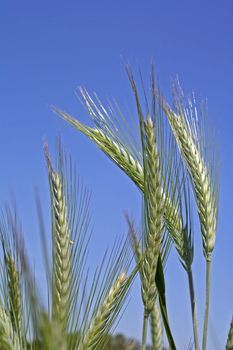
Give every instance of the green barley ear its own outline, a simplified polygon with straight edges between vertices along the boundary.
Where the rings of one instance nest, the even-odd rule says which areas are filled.
[[[71,239],[67,216],[67,209],[61,180],[59,175],[53,168],[48,151],[48,147],[45,150],[48,166],[49,179],[51,188],[51,200],[53,220],[53,235],[52,239],[53,249],[53,264],[52,287],[52,316],[53,320],[56,319],[62,323],[65,329],[67,325],[70,306],[71,280]]]
[[[22,226],[15,209],[13,211],[10,207],[6,206],[2,214],[0,221],[0,235],[2,247],[2,260],[0,264],[0,272],[1,284],[0,293],[1,299],[0,308],[1,324],[0,329],[1,336],[0,349],[5,349],[7,343],[6,339],[9,340],[6,349],[12,349],[23,350],[27,349],[28,339],[32,339],[37,337],[37,320],[36,316],[39,305],[35,290],[35,281],[29,267],[25,251],[24,241],[22,234]],[[11,334],[11,336],[6,336],[6,334]]]
[[[203,336],[202,349],[205,350],[207,345],[208,316],[209,312],[210,290],[210,281],[211,259],[212,253],[215,245],[218,207],[218,189],[217,168],[215,156],[215,149],[208,150],[206,142],[205,131],[201,127],[198,121],[197,109],[195,101],[188,100],[188,107],[184,102],[183,97],[175,92],[175,109],[171,109],[169,105],[161,99],[163,108],[171,127],[182,157],[185,163],[190,176],[197,205],[202,236],[203,251],[206,261],[206,297],[205,314]]]
[[[134,181],[137,186],[141,189],[143,188],[143,173],[141,164],[136,155],[128,150],[128,148],[116,137],[113,138],[112,135],[109,135],[98,127],[94,128],[88,127],[66,113],[58,109],[54,108],[54,111],[61,117],[68,122],[77,129],[83,133],[91,140],[111,159]]]
[[[11,316],[12,325],[15,331],[19,331],[21,327],[22,312],[21,303],[21,288],[19,275],[19,271],[17,271],[15,261],[14,263],[13,256],[9,253],[8,253],[5,258],[7,268],[8,286],[9,301],[10,307],[10,318]]]
[[[233,350],[233,319],[232,319],[229,332],[226,346],[226,350]]]
[[[22,315],[22,308],[21,301],[22,303],[21,293],[20,274],[17,268],[19,266],[19,262],[16,267],[16,263],[13,256],[14,255],[16,260],[18,260],[16,254],[20,252],[13,252],[10,242],[9,237],[7,237],[1,232],[2,236],[1,241],[2,239],[2,244],[4,260],[4,264],[6,276],[6,282],[7,286],[6,288],[8,308],[11,319],[12,324],[15,331],[20,332],[21,327]]]
[[[123,241],[118,239],[109,253],[106,253],[101,263],[100,267],[96,269],[89,290],[85,286],[81,300],[83,307],[81,311],[82,318],[78,328],[80,333],[82,336],[81,341],[77,342],[78,349],[82,350],[84,345],[85,345],[84,349],[92,348],[102,350],[106,344],[106,337],[113,328],[115,323],[119,320],[123,310],[122,309],[128,297],[129,290],[136,275],[140,268],[141,259],[133,269],[130,274],[126,278],[126,271],[128,271],[132,260],[131,254],[129,254],[129,244],[128,239]],[[118,279],[115,278],[119,275]]]
[[[215,245],[218,206],[218,186],[216,174],[217,169],[214,160],[209,160],[205,158],[208,156],[206,149],[204,131],[202,131],[198,121],[197,111],[194,100],[193,105],[189,100],[189,107],[184,107],[177,97],[176,104],[176,110],[172,110],[166,102],[162,102],[163,108],[171,126],[173,132],[182,156],[187,166],[192,182],[198,209],[201,227],[204,254],[207,260],[211,259],[211,255]],[[215,153],[213,148],[212,152]]]
[[[0,237],[2,248],[3,257],[2,274],[2,295],[7,312],[10,316],[10,317],[14,331],[22,335],[22,306],[23,302],[22,297],[22,271],[21,266],[19,246],[19,242],[21,239],[21,223],[19,223],[16,212],[14,212],[8,207],[5,208],[5,213],[2,212],[2,215],[0,225]]]
[[[144,167],[145,181],[144,201],[145,209],[145,235],[144,239],[145,243],[145,257],[143,263],[143,273],[142,296],[146,314],[149,315],[153,308],[155,303],[156,292],[155,275],[156,275],[157,263],[160,252],[163,223],[164,201],[163,191],[161,185],[159,156],[156,148],[156,144],[154,126],[151,118],[149,116],[144,125],[145,131]]]
[[[7,313],[1,305],[0,308],[0,348],[3,350],[22,350],[21,343],[17,332],[14,331],[10,315],[7,314]]]
[[[103,302],[98,309],[96,314],[91,321],[90,325],[84,335],[81,350],[88,350],[101,349],[100,345],[101,345],[102,336],[104,335],[105,331],[106,325],[109,321],[112,315],[112,313],[116,312],[118,306],[124,292],[127,281],[127,278],[124,272],[118,278],[114,284],[106,297]]]

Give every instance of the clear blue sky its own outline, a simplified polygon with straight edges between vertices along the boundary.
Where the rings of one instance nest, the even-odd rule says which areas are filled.
[[[59,106],[88,123],[88,118],[75,95],[76,86],[85,85],[90,91],[94,90],[103,98],[115,97],[121,105],[127,107],[133,104],[122,61],[130,61],[135,68],[139,63],[146,80],[152,58],[163,90],[168,95],[171,78],[178,74],[186,92],[193,90],[203,97],[208,97],[210,118],[220,136],[221,150],[221,193],[217,245],[214,254],[212,281],[212,301],[210,321],[210,349],[223,349],[233,309],[233,271],[232,255],[233,239],[232,226],[233,170],[232,159],[233,139],[232,135],[233,123],[232,97],[233,91],[233,4],[231,0],[181,1],[95,0],[77,1],[7,1],[0,3],[0,90],[1,102],[0,125],[0,162],[1,166],[0,203],[5,203],[14,193],[23,221],[28,243],[37,258],[39,242],[34,201],[34,186],[40,189],[46,213],[47,188],[45,166],[42,149],[43,141],[47,139],[52,149],[57,135],[61,134],[65,148],[71,151],[78,166],[78,170],[93,193],[92,207],[95,226],[94,241],[100,257],[104,247],[118,234],[127,231],[122,211],[126,209],[136,217],[140,212],[140,195],[134,185],[99,151],[87,140],[54,115],[49,108],[51,104]],[[185,275],[177,263],[175,255],[171,255],[167,268],[169,303],[169,311],[175,336],[181,350],[191,337],[191,324]],[[135,291],[130,305],[118,329],[128,335],[140,338],[141,310],[137,308],[139,292]],[[198,309],[201,323],[204,298],[204,262],[201,251],[199,231],[196,235],[195,280],[198,286]]]

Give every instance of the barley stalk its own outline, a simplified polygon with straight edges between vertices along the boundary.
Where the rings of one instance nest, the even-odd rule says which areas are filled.
[[[190,197],[186,190],[186,184],[183,179],[184,195],[184,203],[186,218],[186,222],[184,225],[183,218],[182,201],[180,201],[180,206],[177,205],[177,210],[175,214],[175,219],[173,216],[175,211],[171,212],[171,217],[167,221],[167,228],[171,234],[182,265],[184,268],[187,274],[189,286],[189,291],[192,316],[193,331],[194,337],[195,350],[199,350],[198,324],[197,319],[196,302],[194,286],[193,279],[192,267],[193,259],[193,249],[192,224],[190,214]]]
[[[15,331],[19,331],[21,326],[22,311],[21,306],[21,290],[19,277],[19,273],[16,269],[15,263],[11,254],[9,252],[6,258],[7,271],[8,283],[8,290],[10,309],[10,315],[12,323],[12,325]]]
[[[142,345],[141,349],[144,350],[146,350],[147,344],[147,337],[148,321],[148,313],[144,311],[143,323],[142,338]]]
[[[178,219],[172,220],[172,225],[169,219],[169,229],[171,232],[175,246],[179,256],[181,262],[188,276],[189,288],[190,299],[192,315],[193,331],[194,336],[195,350],[199,350],[198,329],[196,303],[195,292],[194,288],[192,268],[193,256],[193,247],[191,238],[188,232],[188,227],[184,227],[182,223]]]
[[[198,326],[197,315],[196,304],[195,291],[194,289],[193,274],[191,266],[189,270],[187,270],[189,285],[189,289],[191,308],[192,314],[193,332],[194,336],[194,340],[195,350],[199,350],[199,345]]]
[[[150,316],[151,324],[151,332],[152,340],[153,350],[161,350],[163,349],[162,330],[160,317],[160,313],[158,308],[156,304],[155,304]]]
[[[129,231],[132,245],[136,260],[137,263],[142,260],[142,253],[139,242],[136,236],[133,225],[128,218]],[[143,325],[142,342],[142,350],[144,350],[146,346],[147,338],[148,318],[148,314],[144,311]],[[142,264],[139,269],[140,278],[141,284],[141,289],[142,287],[144,282],[143,265],[144,264]]]
[[[66,201],[63,194],[63,190],[61,180],[58,174],[53,169],[47,152],[47,157],[49,169],[49,176],[51,184],[52,204],[54,220],[53,249],[54,247],[53,260],[53,298],[52,309],[53,319],[58,319],[66,328],[67,324],[70,304],[71,280],[71,253],[70,242],[71,240],[67,217]]]
[[[18,339],[18,334],[14,331],[12,323],[11,318],[6,312],[3,308],[4,307],[0,306],[0,348],[3,350],[22,350],[22,349],[19,338]]]
[[[118,278],[106,297],[103,302],[100,306],[96,314],[91,321],[90,325],[85,334],[83,339],[82,350],[92,350],[98,348],[99,342],[105,331],[105,328],[119,302],[127,280],[125,273],[122,273]]]
[[[226,350],[233,350],[233,319],[232,319],[229,332],[226,346]]]

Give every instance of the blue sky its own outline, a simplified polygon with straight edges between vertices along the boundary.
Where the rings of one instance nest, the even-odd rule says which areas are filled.
[[[194,91],[208,100],[210,121],[215,127],[219,136],[221,153],[221,186],[219,219],[217,243],[214,255],[212,279],[212,301],[210,321],[210,349],[223,348],[233,309],[232,248],[233,244],[232,225],[233,171],[232,158],[233,140],[232,135],[233,51],[233,4],[231,0],[195,1],[149,1],[127,0],[111,1],[107,0],[91,1],[13,1],[1,2],[0,19],[1,26],[0,85],[1,106],[0,121],[0,160],[1,166],[0,199],[1,205],[14,196],[24,225],[28,244],[36,258],[38,254],[39,238],[35,223],[37,219],[34,202],[34,187],[38,187],[41,194],[46,212],[48,198],[45,166],[42,147],[45,139],[53,149],[57,135],[61,134],[65,149],[72,152],[79,172],[92,192],[92,207],[95,226],[94,242],[100,257],[103,252],[103,246],[110,244],[117,234],[127,232],[123,214],[126,209],[136,217],[140,214],[140,194],[132,183],[93,145],[52,113],[49,105],[59,106],[88,124],[88,118],[75,94],[77,86],[82,85],[91,91],[95,90],[102,99],[116,97],[120,105],[126,108],[132,106],[132,98],[122,62],[130,62],[133,67],[140,65],[146,82],[149,75],[150,63],[153,58],[163,92],[169,96],[171,79],[178,74],[186,92]],[[177,263],[176,255],[172,254],[167,267],[169,308],[173,328],[180,350],[188,343],[191,330],[186,280],[182,270]],[[135,289],[132,301],[118,329],[128,335],[140,338],[141,310],[137,308],[139,292]],[[200,233],[196,231],[195,280],[198,286],[198,308],[201,323],[204,298],[204,262],[201,251]]]

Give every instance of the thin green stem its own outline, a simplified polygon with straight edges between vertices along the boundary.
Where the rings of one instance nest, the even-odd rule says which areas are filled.
[[[210,296],[210,282],[211,264],[211,258],[209,257],[207,257],[206,264],[206,294],[205,309],[205,313],[204,326],[203,335],[202,350],[206,350],[207,343],[208,325],[209,310]]]
[[[144,311],[143,326],[142,341],[142,350],[146,350],[147,339],[147,335],[148,321],[148,314],[145,312]]]
[[[199,350],[199,346],[198,331],[198,327],[197,316],[196,307],[195,292],[194,290],[193,275],[191,267],[187,272],[188,276],[189,285],[190,299],[192,314],[193,330],[194,338],[195,350]]]

